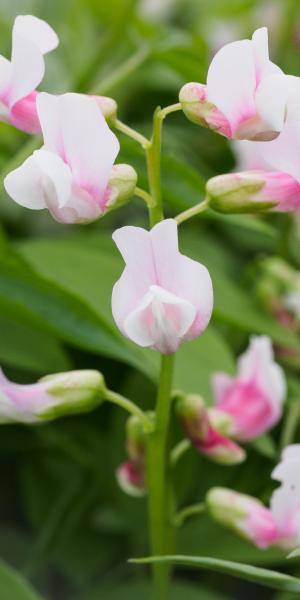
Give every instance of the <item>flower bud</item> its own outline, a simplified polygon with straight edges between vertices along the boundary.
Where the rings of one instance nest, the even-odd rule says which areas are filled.
[[[207,408],[207,412],[211,426],[221,434],[225,436],[231,437],[234,432],[234,420],[231,415],[222,410],[215,408]]]
[[[137,181],[137,173],[130,165],[124,164],[113,165],[107,188],[107,197],[105,205],[105,211],[109,211],[119,207],[124,204],[133,195]]]
[[[211,517],[221,524],[231,529],[244,538],[250,541],[260,548],[265,548],[277,542],[279,537],[279,532],[274,518],[270,509],[266,508],[260,501],[250,496],[238,493],[232,490],[220,487],[210,489],[206,498],[207,507]]]
[[[300,185],[293,177],[285,173],[277,171],[245,171],[243,172],[226,174],[214,177],[207,182],[206,190],[208,198],[210,202],[210,207],[221,213],[254,213],[273,209],[280,212],[287,212],[295,210],[295,204],[299,198]]]
[[[207,101],[207,87],[203,84],[191,82],[184,85],[181,89],[179,95],[179,99],[183,111],[187,118],[194,123],[213,130],[227,137],[231,137],[231,129],[228,121],[221,111],[211,102]]]
[[[145,484],[144,469],[140,468],[136,463],[128,461],[128,462],[121,464],[118,468],[116,472],[116,478],[119,485],[123,492],[131,496],[136,497],[143,497],[146,493]]]
[[[121,464],[116,471],[116,475],[117,481],[122,490],[129,495],[133,496],[140,497],[146,494],[145,474],[145,454],[146,438],[144,430],[144,425],[138,416],[133,415],[128,418],[126,425],[126,447],[129,460]]]
[[[205,455],[215,462],[226,465],[238,464],[244,460],[246,456],[244,450],[213,428],[206,408],[203,400],[200,396],[193,394],[181,396],[177,404],[177,413],[182,423],[184,430],[194,446],[199,452]]]
[[[109,97],[103,96],[93,96],[95,99],[105,119],[109,122],[114,121],[117,117],[117,111],[118,107],[116,101],[113,99]]]
[[[146,440],[144,429],[144,425],[139,417],[133,415],[128,418],[126,425],[127,441],[126,445],[129,458],[133,461],[138,461],[143,462],[145,454],[145,450]]]
[[[56,418],[66,414],[74,414],[91,410],[101,402],[104,398],[106,389],[104,379],[102,374],[95,370],[79,370],[75,371],[65,372],[46,376],[39,380],[40,384],[45,384],[46,393],[52,398],[51,406],[45,408],[39,413],[39,417],[43,419]]]
[[[93,370],[85,370],[65,372],[47,376],[32,384],[20,384],[10,381],[0,368],[0,423],[16,422],[29,423],[37,423],[41,421],[53,419],[64,415],[87,411],[92,409],[99,404],[105,396],[105,384],[102,374]]]

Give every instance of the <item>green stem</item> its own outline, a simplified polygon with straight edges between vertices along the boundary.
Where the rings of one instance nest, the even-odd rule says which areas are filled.
[[[187,439],[182,439],[172,450],[170,456],[170,460],[172,467],[175,467],[178,461],[181,457],[191,446],[191,442]]]
[[[194,217],[203,212],[209,207],[209,199],[205,198],[202,202],[184,211],[178,215],[177,214],[176,220],[178,225],[187,220]]]
[[[204,503],[198,503],[200,504],[196,504],[188,506],[183,509],[177,513],[174,517],[173,522],[176,527],[180,527],[186,519],[203,513],[206,509],[206,507]]]
[[[138,142],[145,149],[150,146],[150,141],[144,136],[124,123],[118,119],[113,120],[113,126],[119,131]]]
[[[182,110],[181,103],[177,103],[168,106],[160,110],[159,118],[162,120],[166,118],[169,114]]]
[[[161,362],[160,378],[157,399],[156,409],[155,428],[148,438],[147,467],[147,479],[149,494],[149,514],[151,547],[152,555],[163,555],[171,551],[168,545],[172,536],[169,511],[171,499],[169,468],[167,457],[169,425],[170,423],[171,391],[173,368],[173,355],[162,355]],[[168,600],[168,588],[170,571],[168,565],[154,564],[153,569],[155,600]]]
[[[144,200],[148,207],[150,209],[154,207],[154,201],[152,197],[149,193],[142,189],[138,187],[136,187],[134,191],[134,195],[139,197]]]
[[[121,395],[117,393],[110,390],[107,390],[105,394],[105,400],[117,405],[133,415],[139,417],[143,423],[145,428],[145,431],[149,432],[153,429],[153,425],[152,421],[138,406],[128,399]]]
[[[161,110],[159,106],[155,112],[153,118],[153,133],[150,144],[146,149],[146,156],[148,177],[151,196],[154,198],[155,206],[149,210],[150,223],[151,227],[160,222],[163,218],[162,198],[161,189],[161,139],[162,125]]]

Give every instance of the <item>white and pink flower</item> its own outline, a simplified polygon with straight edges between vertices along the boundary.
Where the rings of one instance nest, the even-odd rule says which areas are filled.
[[[47,209],[56,220],[63,223],[82,223],[92,221],[98,218],[117,204],[120,195],[127,198],[133,191],[136,183],[136,174],[132,167],[125,165],[112,166],[119,151],[119,142],[108,126],[94,98],[78,94],[69,93],[59,96],[42,93],[37,98],[37,108],[44,139],[44,146],[35,152],[19,167],[7,175],[4,181],[6,192],[20,205],[34,210]]]
[[[238,360],[238,374],[234,378],[224,373],[215,373],[212,380],[216,406],[212,413],[212,419],[215,412],[225,413],[231,420],[227,426],[227,434],[238,440],[245,441],[251,440],[272,428],[280,420],[282,413],[282,407],[286,392],[286,384],[283,370],[274,362],[271,341],[267,336],[251,337],[249,348]],[[214,423],[217,417],[215,413]]]
[[[283,127],[287,114],[288,103],[292,102],[294,107],[296,103],[291,97],[299,96],[299,85],[298,78],[285,76],[281,69],[270,61],[268,49],[268,35],[267,28],[263,27],[255,31],[251,40],[245,40],[237,41],[227,44],[216,53],[209,67],[206,85],[195,83],[187,83],[180,92],[179,98],[183,110],[188,118],[195,122],[208,127],[231,139],[245,139],[268,140],[276,138]],[[299,109],[293,107],[290,111],[299,113]]]
[[[112,297],[112,310],[115,321],[122,333],[140,346],[156,349],[165,354],[174,353],[182,342],[196,338],[205,330],[211,317],[213,302],[212,282],[207,269],[199,263],[181,254],[178,249],[178,236],[176,220],[166,219],[148,231],[138,227],[126,226],[114,232],[113,238],[124,259],[126,266],[121,277],[114,287]]]
[[[59,42],[57,35],[46,22],[34,16],[28,15],[19,15],[15,20],[13,27],[11,61],[0,55],[0,120],[8,122],[28,133],[39,133],[41,129],[36,107],[37,93],[36,89],[44,77],[45,68],[44,55],[56,48]]]

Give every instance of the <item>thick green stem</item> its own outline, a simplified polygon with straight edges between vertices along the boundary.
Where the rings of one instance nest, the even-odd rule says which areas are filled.
[[[167,456],[171,401],[171,391],[173,368],[173,355],[163,355],[161,361],[160,379],[157,398],[155,424],[155,429],[148,437],[147,468],[147,482],[149,494],[149,518],[151,549],[152,555],[163,555],[171,552],[170,543],[173,537],[170,517],[171,491],[169,470],[170,466]],[[156,563],[153,567],[154,587],[154,600],[167,600],[170,571],[168,565]]]

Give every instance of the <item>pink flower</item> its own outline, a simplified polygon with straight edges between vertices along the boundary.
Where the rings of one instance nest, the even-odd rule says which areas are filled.
[[[177,225],[175,220],[167,219],[154,227],[150,232],[138,227],[126,226],[114,232],[113,238],[125,261],[126,266],[121,277],[114,287],[112,297],[112,310],[115,321],[122,333],[140,346],[154,348],[165,354],[174,353],[182,342],[199,336],[207,326],[211,316],[213,301],[212,285],[210,276],[205,266],[179,253]]]
[[[280,419],[282,412],[282,406],[286,391],[286,384],[283,370],[273,361],[273,353],[270,339],[265,336],[251,338],[249,349],[238,359],[238,373],[235,379],[223,373],[218,373],[213,376],[212,381],[217,409],[229,415],[232,419],[230,429],[227,433],[239,440],[248,441],[271,429]]]
[[[198,452],[205,455],[213,461],[220,464],[229,465],[237,464],[243,461],[246,457],[244,450],[231,440],[227,438],[215,428],[213,426],[209,417],[209,413],[201,396],[195,394],[181,395],[180,393],[176,408],[179,417],[186,434]]]
[[[117,199],[109,185],[110,175],[118,182],[117,170],[124,167],[119,165],[112,170],[113,164],[119,150],[119,142],[108,126],[98,107],[96,100],[90,97],[71,93],[56,97],[42,92],[36,102],[44,139],[44,146],[35,152],[18,168],[7,175],[4,182],[6,191],[16,202],[22,206],[36,210],[47,208],[56,220],[63,223],[81,223],[94,220],[108,210]],[[137,176],[131,167],[127,167],[126,179],[130,179],[130,186],[134,188]]]
[[[195,83],[189,83],[181,90],[179,98],[183,109],[187,116],[196,122],[204,124],[229,138],[269,140],[275,138],[282,129],[286,115],[286,109],[289,96],[294,90],[294,78],[289,82],[279,67],[269,60],[267,28],[262,28],[255,31],[251,40],[243,40],[230,43],[221,48],[214,57],[208,71],[206,86]]]
[[[0,120],[9,122],[18,128],[28,133],[40,133],[40,126],[36,108],[37,87],[43,79],[45,70],[44,55],[56,48],[59,42],[57,36],[53,30],[46,22],[32,15],[25,15],[16,17],[13,28],[11,62],[0,55]]]
[[[263,154],[259,148],[260,143],[256,143],[251,141],[245,140],[233,140],[231,143],[231,147],[236,158],[237,168],[235,169],[239,172],[240,171],[267,171],[272,170],[268,163],[264,159]]]
[[[9,381],[0,368],[0,423],[18,422],[27,423],[37,423],[42,421],[56,418],[69,413],[83,412],[92,408],[101,402],[105,388],[104,380],[101,374],[96,371],[90,370],[73,371],[46,376],[33,384],[19,384]]]

